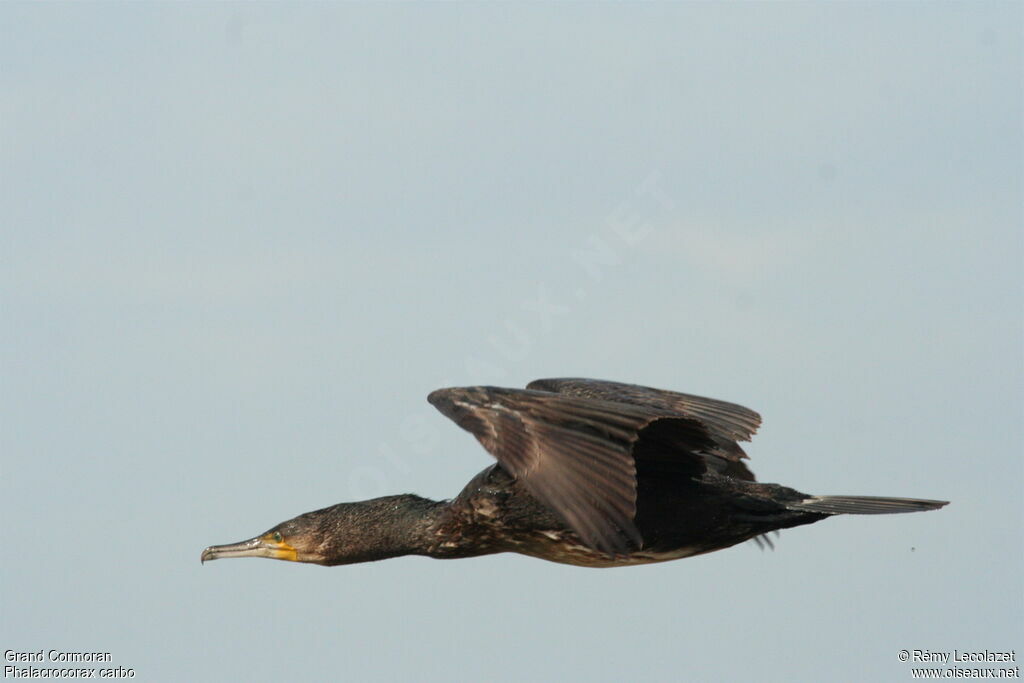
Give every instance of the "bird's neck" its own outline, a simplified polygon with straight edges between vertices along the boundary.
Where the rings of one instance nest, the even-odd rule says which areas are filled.
[[[403,494],[354,503],[344,503],[334,507],[328,517],[325,539],[339,539],[337,544],[327,540],[322,551],[327,560],[322,564],[333,565],[366,562],[408,555],[431,555],[436,542],[436,530],[447,512],[448,503],[434,501],[411,494]]]

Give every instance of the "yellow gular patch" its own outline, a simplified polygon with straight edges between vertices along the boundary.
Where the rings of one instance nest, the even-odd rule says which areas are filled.
[[[297,561],[297,550],[286,542],[273,540],[273,534],[269,534],[263,538],[264,543],[269,547],[272,559],[292,561]]]

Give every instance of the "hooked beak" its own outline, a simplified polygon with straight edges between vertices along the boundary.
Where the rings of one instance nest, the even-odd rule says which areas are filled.
[[[210,546],[201,553],[201,563],[222,558],[251,557],[259,557],[292,561],[297,561],[297,550],[283,541],[276,541],[266,536],[262,536],[232,544]]]

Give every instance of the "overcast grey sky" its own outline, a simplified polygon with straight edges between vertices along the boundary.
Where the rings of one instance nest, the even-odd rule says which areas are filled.
[[[3,567],[0,648],[108,652],[140,680],[760,680],[911,680],[899,649],[1024,650],[1022,463],[1022,11],[1017,3],[585,4],[0,4],[0,259]],[[490,462],[478,445],[424,402],[427,392],[445,384],[511,384],[567,374],[630,381],[733,400],[760,411],[766,422],[748,451],[757,476],[814,493],[896,495],[952,500],[939,513],[831,520],[783,533],[766,553],[749,544],[685,561],[617,570],[586,570],[510,555],[446,562],[413,557],[332,569],[250,559],[199,565],[203,546],[248,538],[295,514],[347,500],[408,491],[444,499]]]

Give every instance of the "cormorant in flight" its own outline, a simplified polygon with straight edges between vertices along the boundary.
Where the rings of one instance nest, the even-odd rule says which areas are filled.
[[[453,559],[503,552],[515,552],[557,562],[590,567],[610,567],[673,560],[722,549],[775,530],[812,523],[834,515],[914,512],[941,508],[945,501],[877,497],[808,495],[780,485],[758,483],[742,461],[747,457],[736,441],[749,440],[760,424],[760,415],[744,407],[717,400],[634,385],[586,379],[548,379],[533,381],[525,390],[482,386],[436,390],[427,400],[469,433],[498,461],[472,479],[456,499],[439,502],[408,494],[337,505],[297,516],[248,541],[205,548],[201,560],[235,557],[264,557],[332,566],[409,555]]]

